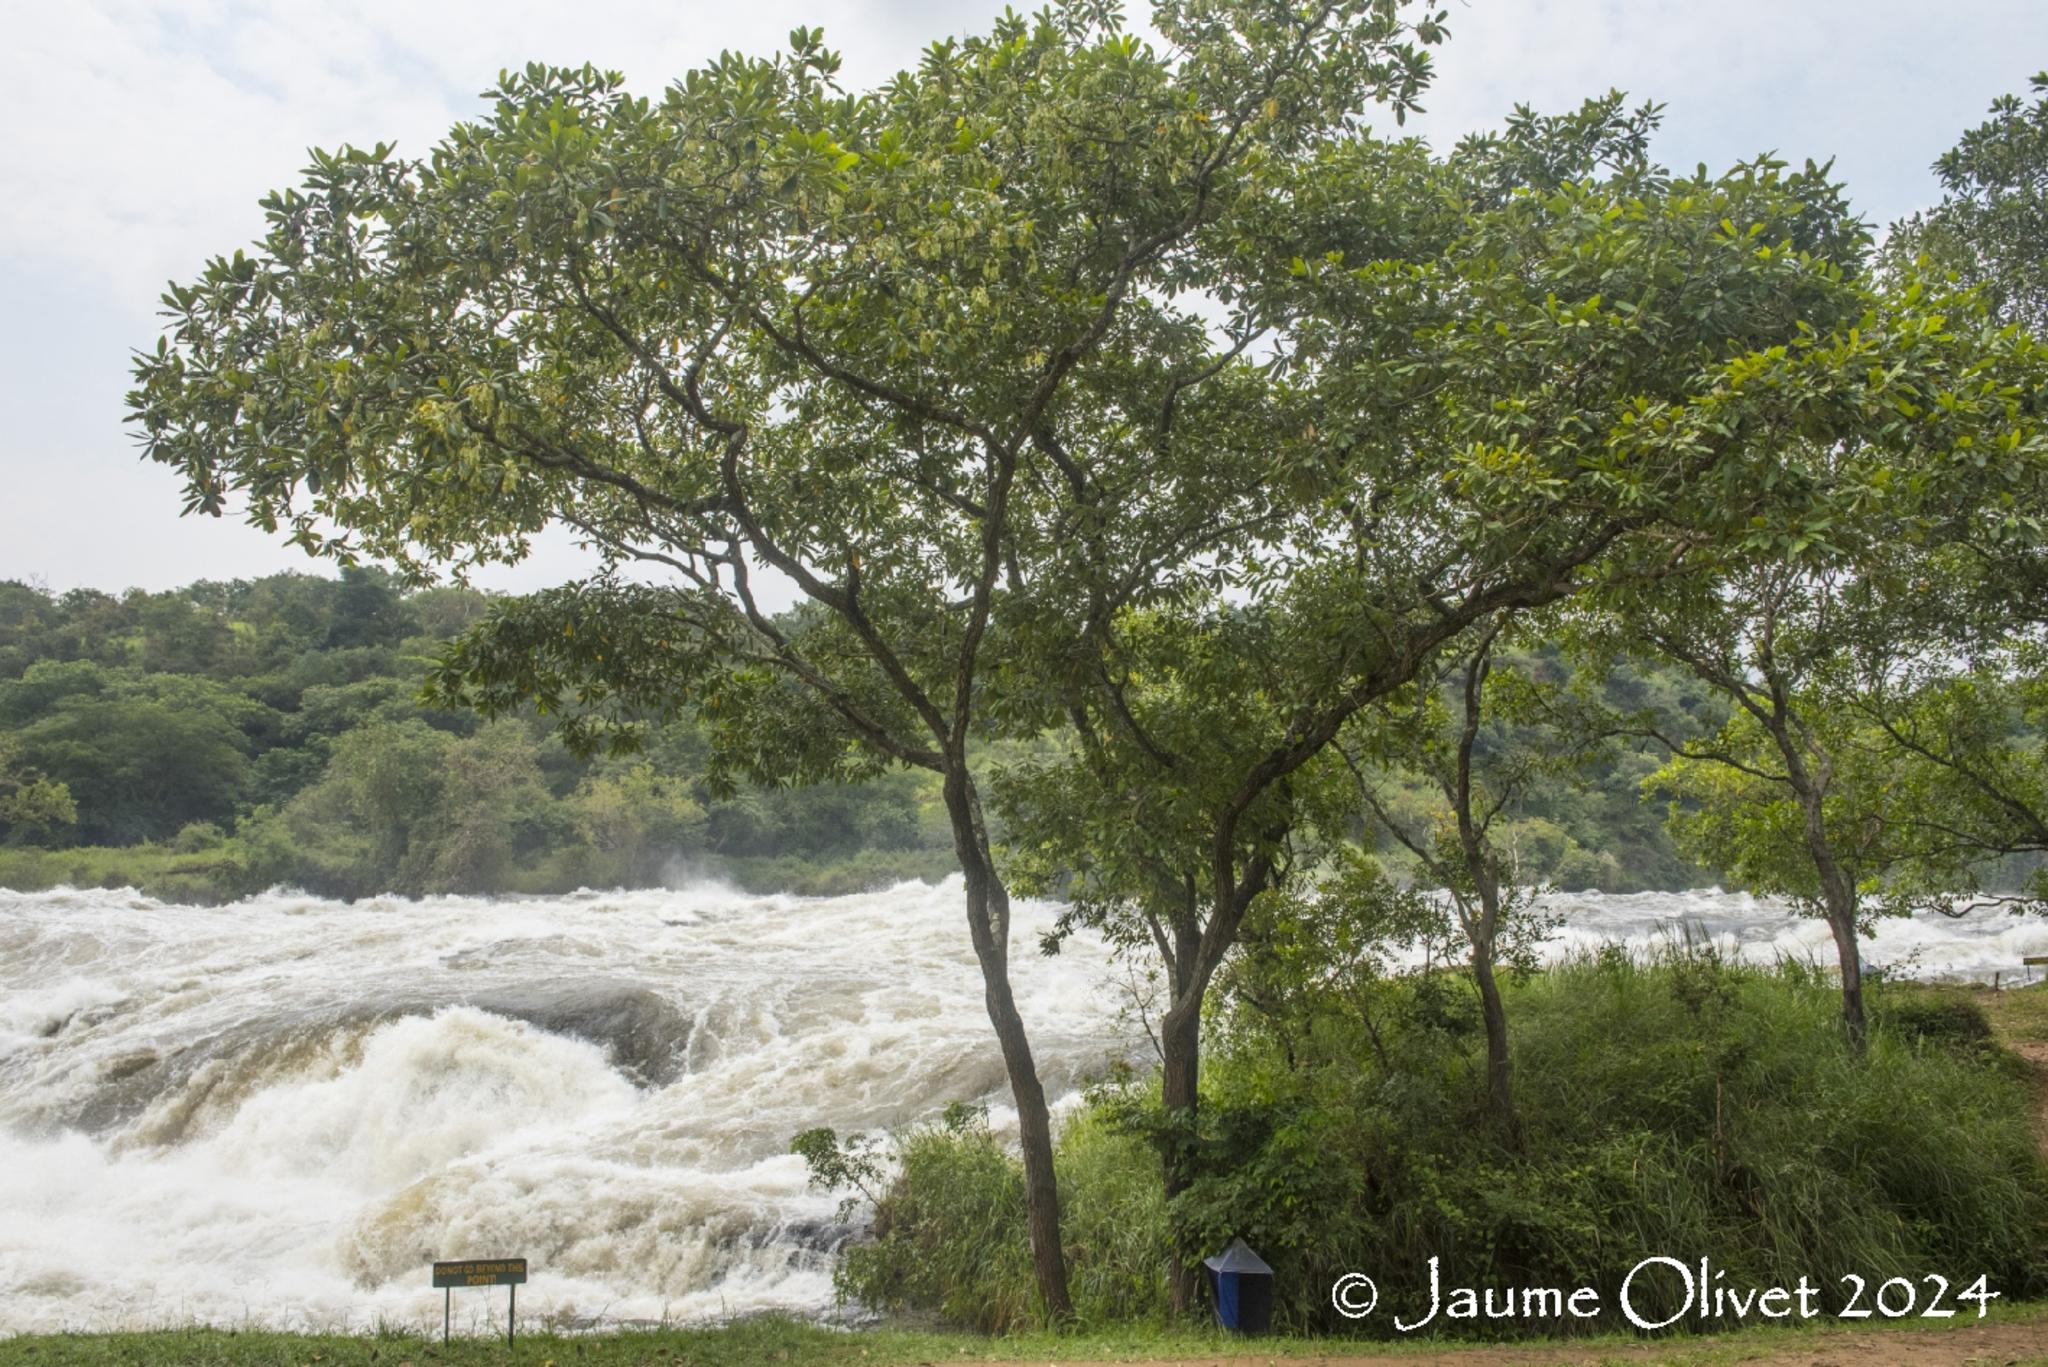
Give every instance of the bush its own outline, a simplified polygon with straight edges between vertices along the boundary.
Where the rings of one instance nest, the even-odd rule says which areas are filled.
[[[0,887],[32,892],[64,885],[79,888],[134,888],[146,895],[167,901],[214,905],[259,891],[269,884],[254,875],[248,863],[246,846],[239,838],[227,837],[216,845],[195,849],[148,843],[121,847],[76,847],[59,850],[0,847]]]
[[[1465,1283],[1596,1287],[1616,1329],[1620,1277],[1642,1256],[1711,1257],[1735,1286],[1788,1284],[1805,1274],[1831,1298],[1850,1272],[1871,1280],[1940,1273],[1961,1287],[1985,1273],[1999,1289],[2019,1294],[2042,1287],[2043,1167],[2030,1126],[2029,1096],[1991,1054],[1925,1047],[1929,1030],[1971,1031],[1954,1013],[1887,1011],[1885,986],[1867,1060],[1846,1049],[1834,986],[1807,968],[1742,968],[1694,951],[1646,967],[1615,953],[1533,974],[1507,988],[1521,1146],[1514,1147],[1483,1117],[1484,1083],[1479,1041],[1455,1017],[1381,1004],[1396,1033],[1390,1068],[1375,1065],[1359,1031],[1338,1017],[1324,1021],[1325,1052],[1290,1071],[1265,1051],[1254,1029],[1220,1041],[1211,1070],[1208,1171],[1177,1215],[1198,1247],[1241,1233],[1277,1267],[1283,1317],[1298,1328],[1342,1329],[1326,1301],[1329,1283],[1346,1269],[1370,1269],[1392,1304],[1426,1305],[1428,1258]],[[1421,989],[1413,980],[1388,987],[1394,999]]]
[[[178,854],[194,854],[216,849],[224,844],[226,837],[221,828],[212,822],[194,822],[187,824],[178,831],[171,844],[171,849]]]
[[[880,1310],[926,1312],[946,1322],[1000,1334],[1027,1321],[1032,1279],[1025,1229],[1022,1168],[988,1129],[985,1110],[953,1107],[942,1121],[913,1128],[896,1140],[897,1176],[884,1188],[876,1186],[880,1166],[857,1140],[839,1147],[828,1130],[799,1135],[792,1148],[806,1157],[820,1186],[857,1186],[872,1201],[871,1238],[845,1247],[834,1275],[840,1296]]]
[[[1258,1013],[1220,1011],[1213,1022],[1199,1141],[1202,1175],[1171,1211],[1183,1255],[1199,1257],[1241,1235],[1275,1267],[1277,1325],[1297,1331],[1388,1334],[1389,1313],[1353,1324],[1329,1309],[1329,1285],[1343,1271],[1369,1271],[1385,1305],[1412,1316],[1428,1304],[1428,1259],[1439,1256],[1447,1285],[1597,1287],[1606,1315],[1598,1322],[1436,1321],[1446,1334],[1626,1328],[1617,1311],[1620,1279],[1643,1256],[1710,1257],[1736,1287],[1813,1282],[1829,1312],[1839,1307],[1843,1277],[1946,1276],[1958,1290],[1985,1274],[1993,1289],[2016,1298],[2043,1290],[2048,1181],[2030,1126],[2030,1096],[1977,1013],[1893,984],[1873,987],[1873,1034],[1862,1062],[1846,1049],[1834,985],[1808,968],[1743,968],[1694,951],[1647,966],[1610,953],[1507,983],[1521,1142],[1486,1121],[1483,1051],[1461,977],[1442,974],[1384,982],[1377,998],[1349,1015],[1324,1001],[1309,1028],[1287,1023],[1288,1053]],[[872,1239],[850,1246],[840,1273],[843,1294],[868,1304],[995,1332],[1036,1320],[1017,1161],[984,1128],[932,1126],[905,1135],[893,1180],[878,1186]],[[1108,1090],[1062,1129],[1059,1158],[1071,1281],[1084,1324],[1161,1315],[1169,1228],[1154,1150],[1133,1135],[1158,1125],[1156,1091],[1138,1083]],[[1658,1310],[1637,1282],[1637,1307]]]
[[[1076,1316],[1084,1327],[1164,1318],[1167,1305],[1168,1228],[1160,1158],[1143,1141],[1114,1127],[1103,1114],[1084,1110],[1066,1121],[1059,1134],[1055,1163],[1059,1178],[1065,1247]]]
[[[872,1210],[868,1236],[844,1247],[834,1280],[842,1300],[995,1334],[1043,1323],[1028,1246],[1021,1163],[987,1126],[985,1108],[954,1106],[937,1122],[914,1127],[894,1140],[895,1173],[885,1183],[875,1147],[815,1129],[797,1137],[792,1147],[808,1160],[816,1185],[859,1192],[841,1212],[849,1216],[864,1197]],[[1158,1317],[1165,1307],[1166,1226],[1158,1163],[1141,1143],[1084,1112],[1061,1130],[1055,1159],[1060,1181],[1065,1245],[1076,1316],[1085,1327]]]
[[[1951,997],[1915,995],[1902,991],[1894,999],[1886,1000],[1881,1007],[1882,1020],[1900,1037],[1963,1053],[1986,1052],[1995,1046],[1989,1020],[1980,1006],[1973,1001]]]

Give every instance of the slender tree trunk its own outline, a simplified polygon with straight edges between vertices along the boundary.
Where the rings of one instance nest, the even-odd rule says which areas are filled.
[[[1025,1176],[1027,1222],[1035,1277],[1048,1319],[1057,1325],[1073,1319],[1062,1240],[1061,1220],[1049,1109],[1006,975],[990,975],[987,980],[986,997],[990,1018],[996,1029],[1019,1119],[1019,1138]]]
[[[1810,765],[1808,751],[1793,737],[1781,691],[1774,691],[1773,715],[1765,722],[1785,762],[1787,780],[1802,809],[1804,840],[1817,877],[1824,912],[1838,952],[1843,1021],[1852,1053],[1859,1057],[1866,1051],[1867,1031],[1862,991],[1857,895],[1854,879],[1843,869],[1825,825],[1825,800],[1832,775],[1832,757],[1816,748]]]
[[[1852,1052],[1860,1057],[1866,1050],[1867,1029],[1862,990],[1858,920],[1858,897],[1853,880],[1842,868],[1827,834],[1824,819],[1824,793],[1809,782],[1800,782],[1796,789],[1803,808],[1806,843],[1817,874],[1825,913],[1838,953],[1843,1019]]]
[[[1459,736],[1454,777],[1445,789],[1457,819],[1460,851],[1478,903],[1477,916],[1461,897],[1457,910],[1471,949],[1471,967],[1480,994],[1487,1049],[1488,1110],[1512,1147],[1519,1148],[1519,1129],[1513,1109],[1506,1016],[1494,972],[1494,955],[1501,921],[1502,899],[1500,872],[1488,837],[1492,816],[1478,817],[1473,770],[1475,748],[1483,718],[1483,691],[1491,670],[1491,648],[1504,622],[1497,620],[1481,641],[1465,669],[1463,685],[1463,723]]]
[[[1035,1277],[1048,1320],[1059,1325],[1073,1318],[1061,1232],[1061,1222],[1049,1109],[1008,976],[1009,895],[993,867],[978,802],[963,768],[947,776],[945,791],[966,886],[970,935],[984,978],[986,1007],[999,1042],[1019,1124],[1019,1141],[1024,1171],[1027,1223]]]
[[[1846,919],[1837,917],[1831,909],[1828,920],[1837,947],[1840,966],[1843,1018],[1853,1053],[1863,1054],[1867,1046],[1867,1027],[1862,991],[1859,937],[1853,910]]]
[[[1507,1020],[1494,971],[1491,943],[1482,948],[1475,943],[1472,959],[1472,968],[1480,995],[1487,1050],[1487,1087],[1489,1112],[1510,1138],[1511,1143],[1519,1144],[1519,1131],[1513,1106]]]
[[[1162,1103],[1170,1122],[1162,1153],[1164,1191],[1168,1203],[1188,1189],[1193,1180],[1191,1146],[1194,1141],[1198,1106],[1200,1019],[1199,998],[1190,1003],[1177,999],[1161,1020],[1160,1039],[1162,1059]],[[1170,1310],[1176,1316],[1190,1312],[1197,1302],[1199,1289],[1198,1269],[1184,1260],[1176,1242],[1169,1269]]]

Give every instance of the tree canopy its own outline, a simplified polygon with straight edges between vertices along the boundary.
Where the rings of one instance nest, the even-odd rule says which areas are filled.
[[[1723,594],[1759,566],[1876,571],[1886,533],[1919,545],[1968,527],[1999,555],[2028,554],[2041,456],[2041,348],[1942,281],[1871,275],[1868,234],[1825,167],[1759,160],[1674,175],[1648,154],[1658,112],[1611,95],[1560,117],[1518,110],[1505,132],[1439,153],[1365,126],[1375,105],[1401,119],[1423,92],[1444,14],[1392,0],[1160,0],[1150,45],[1104,0],[1072,0],[927,49],[918,65],[865,94],[843,91],[820,33],[800,28],[772,59],[726,54],[649,99],[609,72],[534,66],[502,75],[486,111],[416,158],[386,145],[316,153],[300,185],[266,198],[268,236],[166,294],[167,334],[138,358],[131,406],[147,455],[180,471],[190,512],[245,515],[327,557],[379,556],[416,575],[520,557],[541,528],[566,524],[606,557],[597,578],[493,609],[435,667],[433,697],[499,716],[537,707],[576,750],[630,750],[652,725],[701,719],[720,781],[815,782],[902,768],[934,775],[964,885],[966,919],[1018,1111],[1036,1283],[1052,1319],[1069,1312],[1048,1110],[1009,983],[1010,896],[986,798],[989,747],[1068,727],[1071,747],[996,777],[1005,815],[1033,844],[1027,876],[1086,889],[1090,914],[1168,961],[1166,1107],[1192,1109],[1202,998],[1249,914],[1328,818],[1335,742],[1453,646],[1504,617],[1597,594],[1613,619],[1754,648]],[[432,738],[404,726],[340,754],[333,798],[403,867],[418,801],[403,779]],[[532,776],[481,737],[464,759],[494,792],[529,791]],[[349,639],[381,639],[374,594],[352,610]],[[201,630],[175,646],[199,659],[221,644]],[[455,840],[488,864],[489,829]]]

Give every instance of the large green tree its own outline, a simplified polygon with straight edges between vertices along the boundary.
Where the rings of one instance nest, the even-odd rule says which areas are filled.
[[[1985,288],[2000,315],[2038,332],[2048,328],[2048,71],[2033,77],[2029,95],[2006,94],[1993,101],[1987,121],[1968,131],[1933,166],[1944,193],[1938,205],[1895,224],[1885,247],[1893,269],[1908,269],[1914,258],[1923,254],[1970,285]]]
[[[1112,556],[1130,602],[1168,586],[1261,496],[1255,471],[1202,469],[1143,439],[1163,413],[1193,431],[1242,429],[1262,417],[1247,380],[1184,292],[1229,220],[1262,208],[1267,173],[1380,98],[1403,110],[1420,90],[1439,19],[1390,0],[1164,0],[1153,9],[1160,51],[1123,32],[1113,4],[1073,0],[1029,19],[1006,15],[988,35],[932,46],[918,66],[865,95],[843,91],[818,33],[798,30],[787,53],[764,61],[728,54],[649,100],[605,72],[534,67],[504,76],[486,113],[416,159],[383,146],[317,154],[301,185],[268,198],[269,236],[166,295],[170,333],[139,361],[132,405],[150,455],[182,471],[193,512],[243,507],[256,523],[331,556],[379,555],[412,567],[517,558],[542,526],[564,522],[613,559],[669,575],[655,587],[604,579],[507,609],[475,635],[442,676],[444,692],[494,709],[539,700],[571,740],[594,743],[639,718],[694,707],[714,722],[730,769],[777,780],[863,775],[893,763],[938,773],[965,883],[968,927],[1018,1110],[1037,1283],[1050,1316],[1068,1314],[1048,1111],[1009,982],[1011,900],[993,859],[971,752],[988,726],[1004,600],[1038,591],[1041,571],[1102,516],[1104,478],[1153,514],[1120,533]],[[773,593],[795,594],[807,610],[777,618]]]
[[[1621,641],[1644,643],[1692,671],[1731,705],[1731,718],[1721,735],[1703,744],[1676,745],[1662,785],[1702,807],[1679,821],[1698,853],[1761,890],[1793,896],[1825,917],[1837,947],[1845,1024],[1855,1048],[1864,1041],[1860,951],[1861,922],[1880,904],[1892,871],[1918,861],[1923,874],[1935,869],[1872,748],[1885,738],[1855,716],[1861,664],[1906,635],[1966,649],[1968,623],[1928,612],[1928,566],[1954,556],[1961,541],[1984,536],[2004,550],[2027,545],[2039,536],[2040,482],[2048,456],[2041,420],[2046,353],[2029,335],[1998,324],[1975,295],[1946,295],[1914,277],[1873,298],[1852,332],[1823,349],[1821,364],[1841,381],[1851,426],[1790,424],[1772,434],[1784,453],[1783,470],[1748,502],[1744,521],[1670,528],[1665,573],[1613,585],[1607,599]],[[1859,354],[1878,336],[1893,359],[1883,364]]]
[[[1929,891],[1976,892],[1987,879],[2010,885],[2015,870],[1996,862],[2007,856],[2048,855],[2048,765],[2036,732],[2048,699],[2048,539],[2042,522],[2045,489],[2038,468],[2031,479],[2010,481],[1975,515],[1952,519],[1937,542],[1886,547],[1892,570],[1910,573],[1914,593],[1906,608],[1860,641],[1852,705],[1890,748],[1896,786],[1907,789],[1921,848],[1903,871],[1908,880]],[[2048,331],[2048,72],[2033,79],[2029,95],[2006,94],[1993,102],[1988,121],[1968,131],[1934,164],[1944,192],[1938,205],[1893,226],[1884,265],[1903,282],[1930,271],[1946,272],[1982,292],[1995,317],[2040,336]]]
[[[1876,737],[1853,713],[1836,637],[1847,614],[1829,586],[1817,590],[1796,570],[1773,566],[1729,577],[1703,577],[1699,595],[1647,628],[1650,639],[1728,698],[1735,713],[1716,735],[1694,742],[1673,742],[1671,759],[1644,786],[1671,798],[1671,825],[1685,853],[1757,893],[1783,897],[1826,922],[1835,945],[1844,1021],[1853,1048],[1861,1051],[1866,1036],[1860,937],[1874,914],[1908,910],[1907,903],[1882,897],[1893,873],[1920,849],[1905,796]]]
[[[1562,601],[1595,583],[1655,583],[1694,546],[1789,544],[1797,533],[1757,519],[1770,502],[1804,509],[1796,433],[1817,444],[1940,446],[1947,413],[1902,415],[1872,385],[1872,371],[1911,386],[1977,360],[1978,335],[1951,331],[1916,299],[1880,300],[1855,276],[1867,239],[1823,169],[1761,162],[1675,178],[1645,155],[1655,110],[1628,113],[1613,95],[1563,117],[1519,112],[1509,132],[1436,159],[1421,145],[1357,135],[1328,139],[1278,172],[1286,187],[1245,220],[1216,289],[1272,336],[1275,413],[1257,441],[1289,501],[1275,521],[1252,528],[1214,578],[1137,610],[1083,579],[1058,604],[1055,628],[1020,610],[1021,629],[1066,646],[1034,678],[1042,716],[1067,719],[1077,742],[1063,758],[1012,777],[1005,811],[1035,886],[1060,887],[1073,899],[1066,925],[1091,924],[1158,955],[1168,987],[1159,1025],[1167,1189],[1177,1194],[1193,1181],[1204,995],[1257,899],[1281,882],[1328,805],[1330,745],[1378,702],[1408,685],[1448,645],[1499,614]],[[1206,433],[1205,459],[1228,458],[1236,433]]]
[[[276,719],[270,709],[207,678],[109,669],[79,661],[35,663],[18,680],[0,682],[0,726],[11,728],[7,743],[16,765],[64,788],[76,803],[75,822],[62,824],[85,842],[112,844],[167,839],[189,822],[230,820],[249,787],[254,735],[268,729]]]

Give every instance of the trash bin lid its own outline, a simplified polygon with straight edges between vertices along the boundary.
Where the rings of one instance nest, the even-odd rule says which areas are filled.
[[[1272,1269],[1240,1238],[1234,1238],[1223,1251],[1204,1260],[1204,1266],[1217,1273],[1227,1273],[1272,1275]]]

